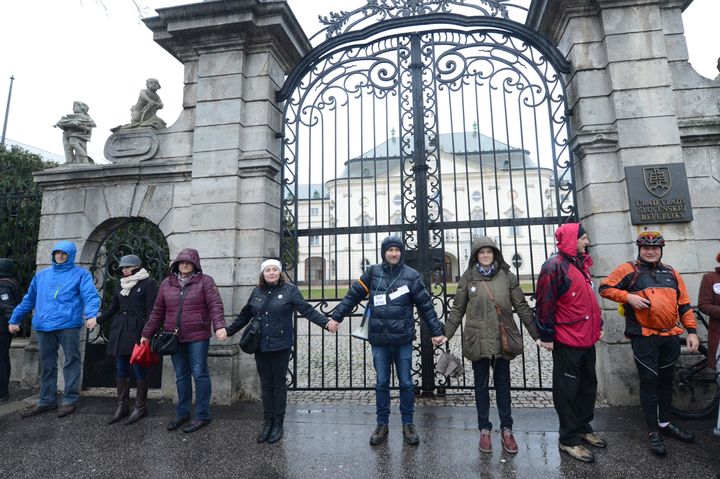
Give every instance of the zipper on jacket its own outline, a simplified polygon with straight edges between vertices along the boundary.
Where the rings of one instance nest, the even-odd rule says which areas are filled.
[[[55,293],[54,294],[53,299],[56,299],[58,294],[61,287],[59,286],[58,286]]]

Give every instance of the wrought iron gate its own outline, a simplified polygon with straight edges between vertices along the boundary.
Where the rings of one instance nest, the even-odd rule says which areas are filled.
[[[145,219],[134,218],[122,222],[112,229],[100,243],[93,259],[90,271],[101,296],[103,309],[109,305],[120,278],[119,262],[122,256],[132,254],[140,256],[143,266],[158,283],[166,277],[169,264],[169,250],[164,235],[157,225]],[[113,359],[107,356],[107,347],[110,323],[106,323],[87,333],[82,388],[95,387],[111,387],[115,385],[115,364]],[[161,387],[162,357],[161,362],[150,369],[148,378],[150,388],[157,388]]]
[[[289,76],[277,99],[285,101],[284,140],[282,251],[283,264],[311,302],[323,312],[330,312],[367,265],[380,262],[379,245],[388,234],[400,234],[406,246],[406,262],[419,271],[433,296],[438,316],[444,321],[452,304],[457,280],[468,265],[472,240],[481,234],[494,238],[511,264],[528,296],[532,295],[541,264],[554,249],[553,228],[575,216],[572,158],[568,146],[569,128],[564,86],[560,74],[570,71],[567,62],[542,36],[511,19],[513,8],[522,16],[527,10],[508,1],[476,0],[368,0],[367,5],[350,12],[335,13],[322,18],[326,39],[307,55]],[[338,337],[309,327],[304,319],[296,322],[297,337],[291,382],[295,389],[364,389],[372,387],[371,358],[367,344],[348,336],[363,312],[358,309]],[[415,344],[414,379],[419,392],[428,393],[450,387],[472,387],[472,369],[455,384],[434,371],[434,349],[424,326],[417,322],[420,340]],[[533,343],[529,341],[522,361],[513,361],[513,388],[546,389],[550,384],[549,357],[542,358]],[[459,354],[461,341],[458,336],[449,347]]]

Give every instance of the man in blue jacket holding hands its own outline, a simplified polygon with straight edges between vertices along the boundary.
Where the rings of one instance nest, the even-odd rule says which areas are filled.
[[[434,345],[439,346],[446,341],[442,324],[438,321],[431,297],[417,271],[404,264],[404,245],[399,237],[389,236],[381,243],[382,264],[367,267],[360,278],[350,288],[345,297],[335,310],[328,325],[329,331],[336,332],[344,316],[348,315],[362,299],[369,295],[368,307],[372,309],[368,331],[368,340],[372,347],[373,361],[376,374],[376,404],[377,426],[370,439],[370,444],[376,446],[387,440],[390,409],[390,389],[391,366],[394,362],[400,389],[400,406],[403,428],[403,437],[406,444],[416,446],[419,442],[419,437],[413,424],[414,400],[414,388],[411,376],[412,344],[415,337],[415,322],[413,314],[413,306],[417,307],[431,334]]]
[[[22,301],[14,310],[9,322],[8,328],[11,333],[18,332],[21,320],[34,309],[33,324],[40,352],[41,370],[41,383],[39,403],[24,410],[21,414],[24,419],[51,410],[57,409],[57,372],[58,346],[62,347],[65,359],[63,370],[65,386],[61,407],[57,411],[57,417],[64,417],[74,413],[79,396],[81,367],[80,350],[80,330],[86,320],[95,319],[100,305],[100,299],[89,272],[75,265],[76,247],[74,243],[67,241],[60,241],[54,246],[51,256],[52,266],[36,273]]]

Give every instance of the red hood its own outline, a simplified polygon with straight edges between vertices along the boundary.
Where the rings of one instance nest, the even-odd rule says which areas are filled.
[[[558,250],[567,255],[572,257],[577,256],[577,244],[579,227],[579,223],[566,223],[558,228],[555,233],[555,236]]]
[[[566,223],[558,228],[555,233],[558,251],[570,257],[578,257],[577,247],[578,233],[580,225],[579,223]],[[583,263],[585,271],[588,271],[593,262],[589,255],[585,254]]]

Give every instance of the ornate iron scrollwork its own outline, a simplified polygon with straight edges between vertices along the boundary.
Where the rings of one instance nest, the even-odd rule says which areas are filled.
[[[325,16],[319,15],[319,22],[326,26],[312,38],[324,33],[327,39],[352,31],[358,30],[371,23],[375,23],[394,18],[403,18],[441,13],[454,13],[452,7],[460,7],[458,13],[506,18],[510,18],[510,7],[526,12],[526,7],[510,0],[377,0],[367,0],[367,4],[351,11],[332,12]]]

